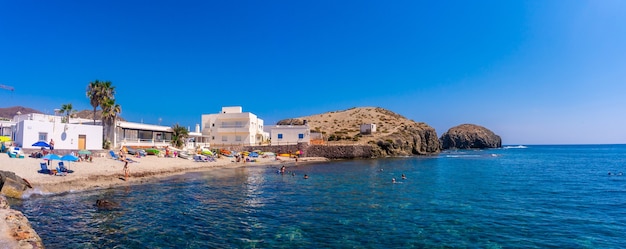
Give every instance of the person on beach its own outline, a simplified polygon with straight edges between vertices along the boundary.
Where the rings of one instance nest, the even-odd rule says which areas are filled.
[[[52,138],[49,143],[50,149],[52,152],[54,149],[54,142]]]
[[[123,168],[125,177],[124,176],[124,181],[127,181],[128,177],[129,179],[130,171],[128,165],[128,160],[124,159],[125,163]]]

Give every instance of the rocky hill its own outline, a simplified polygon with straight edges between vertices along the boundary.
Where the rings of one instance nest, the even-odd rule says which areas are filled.
[[[10,120],[15,116],[18,111],[23,114],[34,113],[44,113],[37,110],[30,108],[19,106],[13,106],[15,107],[0,108],[0,119],[6,119]],[[86,110],[76,111],[71,117],[75,118],[93,119],[93,109],[91,110]],[[101,110],[97,110],[95,116],[100,117],[102,112]],[[122,117],[118,117],[118,120],[125,121]]]
[[[0,119],[5,119],[9,120],[13,118],[17,113],[18,111],[23,114],[32,113],[43,113],[41,112],[30,108],[19,106],[12,106],[14,107],[0,108]]]
[[[494,148],[498,148],[502,146],[501,138],[490,130],[482,126],[471,124],[463,124],[451,128],[440,137],[442,149],[471,149]]]
[[[359,107],[346,110],[330,112],[321,114],[282,120],[277,123],[279,125],[301,125],[306,120],[312,132],[317,132],[322,133],[326,144],[333,145],[373,145],[375,157],[410,155],[424,155],[436,153],[440,152],[440,144],[435,129],[425,123],[412,121],[400,115],[385,109],[377,107]],[[360,134],[360,124],[376,124],[376,131],[371,134]]]

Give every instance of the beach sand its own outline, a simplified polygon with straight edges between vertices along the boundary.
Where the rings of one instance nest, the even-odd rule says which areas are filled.
[[[292,166],[296,164],[295,158],[279,157],[280,161],[273,158],[257,158],[258,162],[235,163],[233,157],[221,157],[215,162],[201,162],[180,158],[166,158],[154,156],[149,156],[138,158],[130,158],[138,162],[129,163],[131,177],[126,182],[124,178],[124,162],[107,157],[94,157],[93,162],[64,162],[67,168],[74,172],[64,176],[60,176],[38,173],[41,168],[40,163],[45,161],[41,159],[27,158],[18,159],[9,157],[3,152],[0,156],[0,170],[10,171],[30,182],[32,188],[26,190],[23,197],[26,198],[34,194],[46,195],[106,188],[135,184],[139,184],[178,174],[195,171],[205,171],[213,168],[242,167],[269,165],[281,165]],[[299,158],[297,164],[328,161],[326,158],[314,157]],[[56,169],[59,161],[53,160],[47,169]]]

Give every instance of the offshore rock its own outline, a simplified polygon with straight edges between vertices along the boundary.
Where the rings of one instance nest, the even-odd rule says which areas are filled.
[[[44,248],[43,242],[31,225],[27,218],[19,211],[11,209],[7,203],[7,200],[5,196],[0,196],[0,248],[16,248],[21,249],[40,248]]]
[[[31,187],[29,182],[24,179],[16,175],[15,173],[7,171],[0,171],[0,193],[5,196],[18,199],[21,199],[23,193],[26,189]]]
[[[498,148],[502,146],[501,138],[490,130],[482,126],[471,124],[464,124],[451,128],[441,136],[440,141],[443,149],[469,149]]]
[[[111,201],[103,199],[98,199],[96,202],[96,206],[101,209],[114,209],[120,207],[118,203]]]

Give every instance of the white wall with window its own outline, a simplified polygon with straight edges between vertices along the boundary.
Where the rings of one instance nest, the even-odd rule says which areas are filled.
[[[202,115],[201,129],[201,134],[211,138],[210,142],[212,146],[235,145],[255,145],[262,141],[267,137],[263,131],[263,120],[259,118],[255,115],[249,112],[242,112],[242,108],[238,106],[234,106],[232,107],[222,107],[221,113],[213,114],[206,114]]]
[[[302,143],[310,143],[310,129],[307,125],[295,126],[288,125],[286,126],[276,125],[274,126],[266,126],[266,129],[270,129],[271,145],[284,145]]]
[[[51,138],[55,143],[55,150],[61,149],[64,150],[78,150],[82,149],[93,150],[102,150],[102,126],[98,125],[85,124],[63,123],[60,122],[60,117],[51,117],[43,119],[31,118],[25,120],[21,120],[16,124],[14,133],[15,137],[15,143],[24,148],[29,149],[40,149],[31,145],[40,141],[50,142]]]

